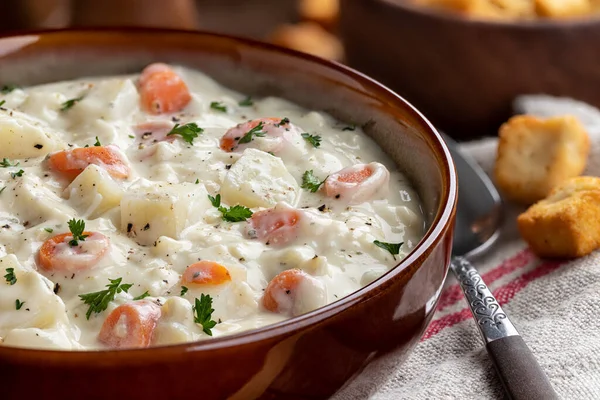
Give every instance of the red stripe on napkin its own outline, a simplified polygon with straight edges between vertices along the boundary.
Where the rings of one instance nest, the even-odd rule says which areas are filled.
[[[533,281],[550,273],[566,263],[565,262],[553,261],[540,264],[537,268],[518,277],[514,280],[494,290],[493,293],[501,306],[510,301],[517,293]],[[464,308],[461,311],[447,315],[432,322],[421,339],[423,341],[433,337],[444,329],[450,327],[471,317],[471,312],[469,308]]]
[[[514,256],[504,261],[496,267],[482,275],[483,280],[489,285],[506,275],[526,266],[535,258],[533,254],[528,248],[518,253]],[[463,298],[462,290],[458,284],[454,284],[446,289],[443,293],[438,303],[437,310],[441,311],[446,308],[455,304]]]

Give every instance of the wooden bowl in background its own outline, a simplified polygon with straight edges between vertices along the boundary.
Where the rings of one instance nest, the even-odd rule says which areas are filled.
[[[383,82],[424,112],[433,123],[456,138],[464,139],[497,133],[498,126],[511,115],[511,104],[516,95],[544,93],[561,96],[569,96],[600,107],[600,46],[600,19],[516,21],[484,21],[410,5],[407,0],[341,0],[340,30],[345,46],[347,64]]]

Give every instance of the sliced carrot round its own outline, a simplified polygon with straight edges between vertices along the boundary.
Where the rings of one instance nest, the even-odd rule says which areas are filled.
[[[266,244],[276,246],[285,244],[297,238],[298,234],[298,223],[301,219],[303,215],[302,211],[290,208],[276,208],[260,211],[253,214],[249,222],[248,233],[251,238],[255,237],[265,242]]]
[[[78,245],[72,247],[69,243],[73,238],[71,233],[60,234],[45,241],[41,247],[38,254],[38,265],[44,269],[50,271],[66,271],[75,272],[93,268],[107,252],[110,247],[110,240],[104,235],[97,232],[83,232],[87,237],[83,240],[78,241]]]
[[[386,190],[389,182],[389,172],[382,164],[374,162],[369,164],[359,164],[345,168],[329,176],[326,180],[324,186],[327,197],[339,198],[352,204],[358,204],[370,200],[379,191]]]
[[[312,278],[308,274],[299,269],[291,269],[282,272],[275,276],[268,284],[263,295],[262,302],[264,308],[272,312],[287,313],[291,312],[294,305],[297,289],[303,280]]]
[[[231,276],[228,270],[222,265],[212,261],[207,261],[203,260],[189,266],[185,271],[181,279],[183,285],[219,285],[231,281]]]
[[[154,303],[146,300],[141,300],[124,304],[114,309],[105,320],[98,336],[99,341],[110,347],[117,348],[133,348],[148,347],[151,343],[154,331],[161,316],[161,308]]]
[[[153,114],[172,113],[180,111],[191,101],[191,95],[187,86],[180,76],[166,64],[157,63],[147,66],[142,72],[139,81],[139,89],[141,105],[146,112]]]
[[[272,137],[277,137],[281,139],[281,143],[279,143],[271,150],[275,150],[282,145],[286,130],[290,125],[290,123],[279,118],[267,117],[249,121],[239,124],[232,128],[230,128],[220,140],[220,147],[223,151],[230,152],[235,150],[239,146],[243,144],[239,142],[248,132],[257,127],[262,123],[262,128],[259,130]]]
[[[126,179],[130,173],[130,169],[114,146],[94,146],[92,147],[79,148],[68,150],[60,151],[51,155],[48,161],[50,169],[54,170],[62,174],[71,180],[78,176],[85,168],[91,164],[96,165],[104,169],[113,177],[119,179]]]

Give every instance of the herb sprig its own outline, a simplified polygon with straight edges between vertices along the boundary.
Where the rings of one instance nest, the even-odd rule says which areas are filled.
[[[18,299],[16,299],[15,304],[16,310],[20,310],[25,303],[25,301],[21,301]]]
[[[174,135],[180,135],[184,141],[190,144],[193,144],[193,140],[203,133],[205,129],[198,127],[197,123],[187,123],[189,124],[182,125],[176,124],[168,134],[167,132],[167,136]]]
[[[140,295],[133,298],[134,301],[143,299],[150,296],[150,295],[148,291],[146,291]]]
[[[403,242],[399,243],[392,243],[382,242],[376,239],[373,243],[377,246],[389,252],[393,256],[394,260],[397,260],[395,256],[399,254],[400,248],[403,244]]]
[[[0,93],[2,94],[6,94],[10,93],[15,90],[19,88],[17,85],[9,84],[5,85],[3,85],[0,89]]]
[[[188,291],[189,290],[186,286],[182,286],[181,289],[180,295],[181,297],[185,295]]]
[[[77,103],[83,99],[83,96],[81,96],[76,98],[70,99],[62,103],[61,106],[60,111],[66,111],[70,109]]]
[[[208,197],[212,205],[220,211],[222,215],[222,219],[228,222],[239,222],[244,221],[251,217],[253,213],[249,208],[239,205],[228,208],[221,206],[221,197],[219,193],[215,197],[208,195]]]
[[[214,101],[210,103],[210,108],[221,112],[226,113],[227,111],[227,107],[221,102]]]
[[[85,229],[85,220],[76,220],[74,218],[68,221],[68,226],[72,234],[73,239],[69,241],[69,245],[73,247],[78,245],[78,241],[85,241],[88,235],[84,235],[83,233]]]
[[[8,284],[12,285],[16,284],[17,280],[16,276],[14,272],[14,268],[7,268],[6,271],[7,272],[4,276],[5,279]]]
[[[322,184],[327,180],[327,177],[322,181],[314,175],[313,170],[308,170],[310,171],[305,171],[302,177],[302,182],[301,187],[308,190],[313,193],[317,192]]]
[[[201,299],[195,298],[195,304],[192,309],[194,314],[194,322],[201,325],[203,329],[203,332],[212,337],[212,333],[211,329],[215,327],[217,323],[216,321],[212,320],[212,313],[215,311],[212,307],[212,299],[210,295],[201,294]]]
[[[261,122],[253,128],[248,131],[239,141],[238,143],[241,144],[248,143],[253,140],[253,137],[264,137],[266,134],[266,132],[262,131],[263,126],[264,128],[264,124],[265,123]]]
[[[316,148],[318,148],[320,146],[321,142],[321,136],[317,135],[312,135],[308,133],[302,133],[301,135],[307,142],[311,144]]]
[[[0,160],[0,167],[6,168],[9,167],[15,167],[20,165],[20,162],[16,162],[15,164],[11,164],[11,162],[9,159],[5,158],[3,158],[1,162]]]
[[[248,107],[253,105],[254,104],[252,98],[249,96],[246,97],[246,98],[238,102],[238,105],[244,107]]]
[[[19,171],[15,172],[13,172],[10,174],[13,179],[15,179],[17,177],[22,177],[24,172],[25,172],[24,170],[20,169]]]
[[[89,319],[92,313],[100,313],[108,308],[109,303],[115,299],[116,294],[123,292],[127,292],[134,285],[130,284],[121,284],[123,278],[111,279],[109,277],[110,284],[106,285],[107,289],[86,294],[79,295],[79,298],[89,307],[86,313],[86,319]]]

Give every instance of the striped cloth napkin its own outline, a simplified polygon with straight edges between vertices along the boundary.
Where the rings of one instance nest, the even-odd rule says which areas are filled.
[[[505,221],[500,239],[485,255],[474,261],[484,279],[544,369],[560,397],[566,399],[600,399],[600,251],[583,258],[569,261],[542,260],[537,258],[520,238],[516,226],[516,216],[525,209],[508,203],[505,212]],[[335,396],[336,400],[364,399],[369,398],[380,400],[415,399],[504,399],[502,388],[456,280],[450,274],[433,319],[416,348],[402,366],[383,359],[370,364],[362,375]],[[577,116],[586,127],[591,138],[592,149],[586,175],[600,175],[600,111],[588,105],[569,99],[541,96],[523,96],[515,101],[515,111],[545,117],[569,114]],[[461,144],[461,149],[478,161],[487,172],[491,171],[495,157],[497,139],[492,139]]]

